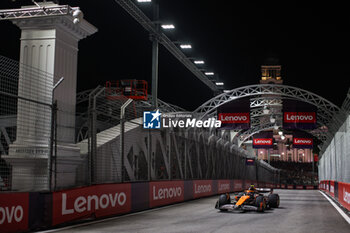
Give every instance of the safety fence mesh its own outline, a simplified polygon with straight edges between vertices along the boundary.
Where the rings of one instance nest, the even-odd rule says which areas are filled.
[[[49,158],[53,156],[52,111],[53,106],[52,97],[52,87],[55,80],[52,74],[43,71],[17,62],[6,57],[0,56],[0,150],[1,154],[0,159],[0,191],[6,191],[11,190],[15,191],[26,190],[49,190],[50,164]]]
[[[154,109],[151,105],[141,101],[132,101],[128,103],[128,99],[122,96],[111,99],[106,98],[104,88],[100,87],[92,91],[89,97],[89,108],[88,112],[89,120],[89,132],[87,138],[77,143],[81,149],[81,152],[85,159],[84,165],[79,176],[82,182],[88,181],[84,184],[89,184],[159,180],[202,179],[238,179],[257,180],[265,182],[279,182],[279,176],[278,171],[262,161],[258,161],[252,166],[246,166],[246,158],[250,156],[247,152],[222,139],[219,135],[219,129],[212,133],[207,130],[170,128],[148,129],[143,129],[143,113]],[[169,113],[171,106],[162,106],[158,109],[163,113]]]
[[[324,153],[321,156],[319,163],[319,180],[334,180],[336,181],[350,183],[350,170],[348,169],[350,166],[350,115],[349,117],[350,109],[350,88],[348,94],[342,106],[342,110],[347,113],[347,117],[330,142]]]
[[[170,128],[155,129],[143,129],[143,113],[149,111],[155,111],[151,101],[132,100],[123,96],[108,97],[103,86],[79,94],[75,102],[64,101],[66,98],[64,88],[55,86],[61,78],[40,70],[0,56],[0,191],[47,191],[95,184],[163,180],[218,179],[244,179],[275,183],[279,182],[279,171],[262,161],[255,161],[254,165],[246,166],[246,159],[250,154],[222,137],[220,131],[212,128],[203,130]],[[163,113],[183,112],[183,109],[159,100],[159,110]]]

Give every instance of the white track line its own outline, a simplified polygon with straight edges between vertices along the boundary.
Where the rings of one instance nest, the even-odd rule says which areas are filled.
[[[339,208],[337,204],[334,203],[334,201],[321,191],[319,191],[333,206],[348,223],[349,225],[350,223],[350,219],[348,215],[344,213],[344,211],[340,208]]]

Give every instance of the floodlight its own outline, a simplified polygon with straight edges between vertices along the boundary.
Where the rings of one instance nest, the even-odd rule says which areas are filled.
[[[190,49],[193,47],[189,44],[182,44],[179,46],[183,49]]]
[[[72,15],[74,19],[73,18],[73,23],[76,24],[80,23],[83,18],[83,16],[84,16],[82,11],[79,9],[75,10],[74,10],[72,14]]]
[[[270,118],[270,122],[273,123],[275,123],[276,119],[272,116]]]
[[[174,29],[176,27],[172,24],[162,24],[161,27],[166,30],[170,29]]]
[[[269,114],[270,112],[270,111],[267,105],[265,105],[263,109],[263,113],[265,114]]]

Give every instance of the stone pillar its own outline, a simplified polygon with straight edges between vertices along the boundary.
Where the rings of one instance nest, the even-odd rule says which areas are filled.
[[[13,20],[13,23],[21,29],[20,74],[18,86],[18,95],[30,99],[49,104],[52,103],[53,86],[62,76],[65,80],[54,90],[54,99],[58,102],[57,157],[58,171],[59,175],[57,182],[58,187],[74,185],[76,169],[80,162],[80,150],[75,144],[75,116],[78,46],[78,41],[97,32],[96,28],[83,19],[77,24],[72,23],[74,19],[70,14],[60,16],[47,16],[43,17]],[[50,140],[51,118],[51,109],[47,106],[18,99],[17,112],[17,134],[16,141],[10,146],[9,155],[6,159],[12,166],[12,186],[13,190],[27,191],[48,189],[48,161]],[[39,4],[57,5],[49,2]]]

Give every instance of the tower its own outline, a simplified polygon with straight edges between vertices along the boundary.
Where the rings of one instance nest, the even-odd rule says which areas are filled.
[[[283,81],[281,75],[281,65],[277,64],[279,63],[278,59],[274,58],[268,58],[265,62],[265,64],[261,66],[261,78],[260,83],[263,84],[283,84]]]
[[[264,105],[264,109],[263,111],[265,115],[260,118],[260,124],[265,125],[274,124],[273,132],[274,136],[274,149],[261,149],[257,151],[257,156],[262,159],[266,159],[270,162],[270,155],[277,155],[279,150],[286,139],[281,139],[281,135],[278,135],[279,129],[278,129],[282,124],[282,97],[279,95],[264,95],[265,99],[263,101]],[[279,59],[272,56],[265,60],[264,65],[261,65],[261,75],[260,84],[284,84],[281,76],[281,65],[279,65]]]

